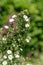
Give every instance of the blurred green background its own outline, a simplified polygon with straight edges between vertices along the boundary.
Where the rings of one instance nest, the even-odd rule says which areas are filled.
[[[0,0],[0,27],[2,27],[4,23],[7,22],[8,17],[10,14],[14,14],[15,13],[15,14],[20,12],[26,9],[28,10],[29,13],[29,16],[31,16],[30,25],[31,27],[30,27],[30,34],[29,34],[32,38],[31,44],[29,44],[34,47],[34,56],[37,56],[38,55],[38,50],[39,50],[39,52],[42,52],[43,53],[43,0]],[[35,51],[36,50],[36,51]],[[42,62],[42,61],[41,61]],[[43,64],[43,63],[42,64]]]
[[[38,23],[40,24],[38,25],[42,25],[43,21],[43,0],[0,0],[0,27],[5,21],[6,23],[7,18],[9,14],[13,13],[17,12],[15,13],[22,11],[20,10],[28,9],[28,10],[30,14],[33,18],[33,22],[36,21],[42,21]]]

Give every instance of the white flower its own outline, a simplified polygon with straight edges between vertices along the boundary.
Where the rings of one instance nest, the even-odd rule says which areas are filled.
[[[28,28],[29,26],[28,22],[26,25],[25,23],[25,27]]]
[[[27,63],[29,64],[25,64],[28,65],[33,65],[31,64]]]
[[[14,18],[18,16],[14,15],[11,17]]]
[[[29,18],[25,15],[23,15],[23,18],[25,19]]]
[[[6,41],[6,38],[4,37],[1,39],[4,41]]]
[[[3,61],[2,65],[3,63],[3,65],[7,65],[7,61]]]
[[[4,28],[7,29],[10,27],[6,25],[5,24]]]
[[[15,62],[14,65],[17,65]]]
[[[7,59],[7,56],[5,55],[2,57],[5,59]]]
[[[28,19],[24,19],[27,21],[29,21],[29,18],[26,18]]]
[[[15,57],[17,58],[21,57],[19,55],[19,51],[16,51],[14,54]]]
[[[18,40],[19,41],[20,41],[19,37]]]
[[[24,49],[20,48],[21,51],[24,51],[22,50]]]
[[[30,17],[29,19],[25,14],[23,17],[27,23],[27,21],[30,21]]]
[[[10,21],[8,22],[14,22],[14,19],[12,18],[8,20]]]
[[[26,40],[26,42],[30,42],[31,38],[32,37],[27,37]]]
[[[12,51],[11,50],[7,50],[8,55],[9,54],[12,54]]]
[[[28,39],[26,39],[26,42],[30,42],[30,40]]]
[[[8,55],[8,59],[11,60],[13,59],[13,56],[12,55]]]
[[[15,58],[19,58],[20,57],[19,54],[14,54],[15,56]]]

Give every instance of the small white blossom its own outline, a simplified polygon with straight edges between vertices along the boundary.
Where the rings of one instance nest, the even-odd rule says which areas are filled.
[[[19,37],[18,40],[19,41],[20,41]]]
[[[17,65],[15,62],[14,65]]]
[[[24,19],[27,21],[29,21],[29,18],[26,18],[28,19]]]
[[[25,15],[23,15],[23,18],[25,19],[29,18]]]
[[[14,19],[12,18],[8,20],[10,21],[8,22],[14,22]]]
[[[28,28],[29,26],[28,22],[26,25],[25,23],[25,27]]]
[[[7,56],[5,55],[2,57],[5,59],[7,59]]]
[[[12,18],[18,17],[17,16],[17,15],[13,15]]]
[[[6,41],[6,38],[4,37],[1,39],[4,41]]]
[[[3,61],[2,65],[3,63],[3,65],[7,65],[7,61]]]
[[[26,42],[30,42],[30,40],[28,39],[26,39]]]
[[[27,37],[26,40],[26,42],[30,42],[31,38],[32,37]]]
[[[8,55],[9,54],[12,54],[12,51],[11,50],[7,50]]]
[[[19,54],[14,54],[15,56],[15,58],[19,58],[20,57]]]
[[[8,55],[8,59],[11,60],[13,59],[13,56],[12,55]]]
[[[10,27],[6,25],[5,24],[4,28],[7,29]]]
[[[20,48],[21,51],[24,51],[22,50],[24,49]]]
[[[28,65],[33,65],[31,64],[25,64]]]
[[[30,17],[29,19],[25,14],[23,17],[24,18],[26,22],[30,21]]]

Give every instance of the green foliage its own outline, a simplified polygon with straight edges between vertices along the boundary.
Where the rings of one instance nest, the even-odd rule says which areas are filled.
[[[24,0],[21,1],[21,0],[10,0],[9,2],[8,0],[4,0],[4,3],[3,0],[0,0],[0,25],[2,25],[4,22],[6,22],[7,19],[6,19],[7,17],[10,13],[14,13],[16,11],[16,12],[20,12],[21,10],[28,9],[31,15],[34,16],[35,15],[35,17],[40,16],[40,18],[42,18],[42,21],[43,21],[43,0],[40,1],[40,0],[37,0],[37,1],[36,0],[26,0],[24,1]],[[32,15],[33,14],[33,15]],[[38,15],[37,14],[38,14]],[[37,16],[36,15],[37,15]],[[37,20],[37,19],[36,19]],[[2,22],[1,21],[2,21]]]
[[[25,24],[23,18],[22,17],[23,14],[22,15],[19,15],[19,17],[17,17],[16,22],[19,28],[19,30],[16,31],[15,29],[15,36],[13,36],[14,39],[17,39],[19,36],[18,35],[19,35],[19,32],[20,34],[24,34],[20,37],[21,40],[21,37],[22,37],[22,39],[25,39],[28,34],[28,36],[31,36],[31,40],[29,44],[28,44],[25,42],[25,44],[23,43],[23,45],[21,44],[22,49],[23,48],[23,51],[19,53],[25,57],[27,52],[29,52],[30,53],[31,52],[32,53],[32,56],[31,56],[32,60],[31,61],[33,60],[33,62],[35,61],[33,60],[34,57],[35,59],[39,57],[40,54],[42,52],[43,53],[43,0],[26,0],[24,1],[24,0],[5,0],[3,1],[3,0],[0,0],[0,27],[2,27],[4,23],[6,23],[8,21],[8,18],[9,18],[10,14],[15,14],[15,13],[17,14],[23,10],[26,9],[28,10],[28,13],[25,13],[27,16],[30,17],[30,27],[29,27],[29,30],[27,32],[25,32],[25,34],[21,31],[23,26],[24,27],[24,24]],[[7,49],[9,49],[9,47],[11,47],[12,50],[12,47],[10,46],[10,42],[12,42],[12,43],[16,44],[15,41],[13,40],[13,42],[11,41],[11,39],[9,39],[10,35],[12,35],[12,33],[10,34],[9,33],[7,35],[8,38],[7,39],[8,39],[9,43],[8,43],[9,44],[8,46],[6,44],[7,44],[7,42],[6,43],[5,42],[2,44],[2,42],[0,41],[0,49],[1,49],[0,53],[3,52],[5,50],[5,53]],[[41,61],[41,63],[39,63],[40,65],[43,65],[43,62],[42,62],[43,59],[42,60],[38,60],[38,61]],[[11,32],[12,31],[12,28],[8,30]],[[19,49],[15,47],[16,50]],[[22,64],[25,65],[25,62]],[[19,42],[22,43],[21,41]],[[5,36],[6,37],[6,35]],[[2,49],[2,48],[4,48]],[[27,55],[28,56],[28,54]],[[37,61],[35,60],[37,62]],[[36,64],[38,64],[36,63]],[[1,38],[1,37],[0,37]],[[17,43],[18,44],[18,43]],[[5,45],[4,45],[5,44]],[[27,45],[26,44],[27,44]],[[5,46],[6,45],[6,46]],[[17,46],[17,45],[16,45]],[[22,47],[23,46],[23,47]],[[43,57],[42,57],[43,58]],[[34,65],[35,65],[35,64]]]

